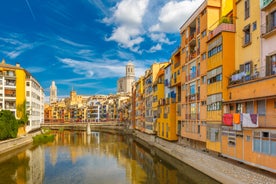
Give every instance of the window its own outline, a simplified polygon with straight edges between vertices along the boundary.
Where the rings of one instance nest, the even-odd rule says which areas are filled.
[[[201,55],[201,59],[204,60],[206,59],[206,53],[204,53]]]
[[[253,134],[253,151],[263,153],[269,155],[276,155],[276,132],[274,131],[255,131]]]
[[[208,139],[213,142],[217,142],[220,141],[219,138],[219,128],[215,128],[211,127],[213,128],[208,128],[207,131],[207,139]]]
[[[245,26],[243,30],[244,33],[243,46],[247,46],[248,45],[251,43],[251,37],[250,28],[250,24],[246,26]]]
[[[206,30],[204,30],[203,32],[202,30],[201,36],[202,38],[206,36]]]
[[[242,104],[241,103],[237,103],[236,106],[236,113],[242,113]]]
[[[257,25],[256,20],[254,23],[253,21],[252,28],[253,31],[257,29]]]
[[[201,77],[201,80],[202,84],[206,84],[206,76],[202,76],[204,77]]]
[[[275,29],[276,27],[276,10],[266,16],[266,33],[267,33]]]
[[[246,113],[252,113],[253,115],[254,111],[254,106],[253,101],[249,102],[246,102]]]
[[[247,19],[250,15],[250,0],[245,0],[244,9],[245,15],[245,19]]]
[[[261,115],[265,115],[266,113],[266,105],[265,100],[258,100],[257,103],[258,114]]]
[[[26,86],[30,86],[30,82],[28,82],[27,81]]]
[[[191,85],[190,86],[190,94],[192,95],[196,93],[195,89],[196,91],[196,86],[197,85],[193,84]]]
[[[266,76],[275,75],[276,73],[276,53],[275,55],[269,56],[266,57]]]
[[[220,46],[215,47],[208,51],[208,56],[209,58],[218,53],[222,51],[222,45],[218,45]]]

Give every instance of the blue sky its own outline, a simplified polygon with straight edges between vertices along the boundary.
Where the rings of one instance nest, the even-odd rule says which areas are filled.
[[[202,2],[203,0],[186,1],[174,0],[56,0],[10,0],[1,2],[0,31],[0,57],[5,58],[7,63],[12,64],[18,63],[30,72],[40,83],[45,90],[45,95],[49,97],[49,88],[53,80],[57,83],[59,97],[68,96],[73,87],[78,94],[87,95],[116,93],[116,80],[125,75],[125,65],[131,60],[135,66],[136,77],[141,76],[152,63],[168,61],[173,51],[180,43],[179,28]]]

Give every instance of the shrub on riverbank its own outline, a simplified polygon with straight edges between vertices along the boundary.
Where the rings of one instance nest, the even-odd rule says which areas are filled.
[[[33,137],[33,143],[37,145],[38,144],[45,144],[49,142],[53,142],[55,137],[55,135],[51,134],[41,134],[39,135],[35,135],[37,136]]]
[[[1,111],[0,112],[0,140],[3,140],[11,138],[15,138],[17,137],[18,127],[18,122],[15,117],[13,113],[11,111],[7,110],[3,110]]]

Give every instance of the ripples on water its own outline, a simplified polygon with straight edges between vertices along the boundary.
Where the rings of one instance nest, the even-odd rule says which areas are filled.
[[[86,132],[77,132],[61,131],[63,132],[56,132],[55,142],[44,145],[28,148],[18,153],[14,152],[14,155],[4,156],[0,159],[0,184],[21,183],[39,184],[40,183],[60,184],[64,183],[87,184],[142,184],[146,183],[151,184],[166,184],[199,183],[216,183],[216,181],[169,156],[160,151],[145,147],[140,144],[135,142],[131,136],[126,136],[95,132],[91,135],[86,135]]]

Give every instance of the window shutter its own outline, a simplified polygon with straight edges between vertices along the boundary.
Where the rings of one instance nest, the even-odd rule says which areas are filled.
[[[267,15],[266,18],[266,28],[265,33],[269,32],[269,15]]]
[[[266,56],[266,76],[270,76],[271,74],[271,56]]]

